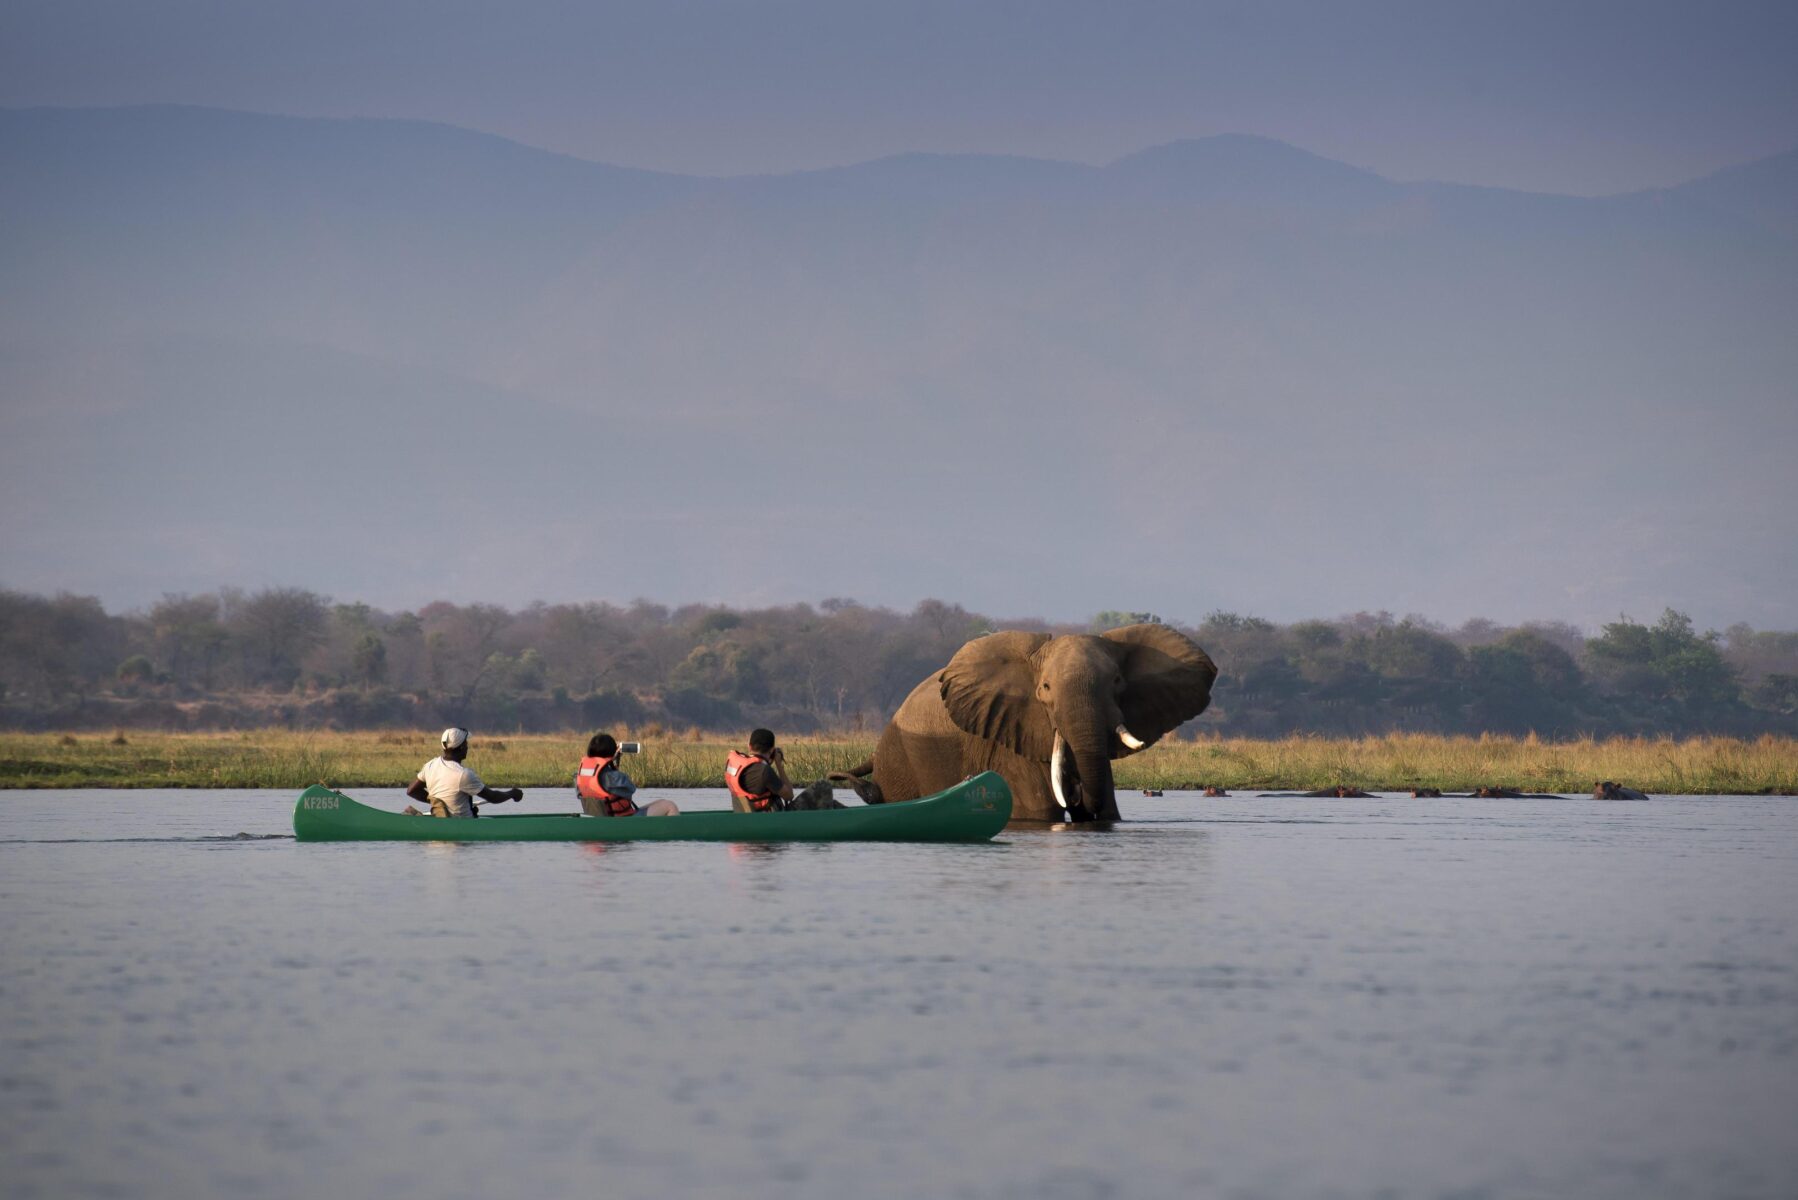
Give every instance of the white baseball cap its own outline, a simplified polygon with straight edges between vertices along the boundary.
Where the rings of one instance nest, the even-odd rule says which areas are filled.
[[[466,743],[469,735],[467,730],[459,727],[451,727],[444,730],[441,736],[441,743],[444,749],[452,749],[460,747]]]

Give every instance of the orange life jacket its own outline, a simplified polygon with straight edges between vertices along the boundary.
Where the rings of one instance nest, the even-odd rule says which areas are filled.
[[[584,800],[593,800],[601,803],[606,816],[628,816],[637,814],[638,809],[630,797],[614,796],[604,790],[600,782],[601,772],[612,767],[616,761],[616,755],[610,758],[583,757],[575,777],[577,795]]]
[[[750,766],[759,763],[769,769],[763,775],[764,782],[771,777],[773,769],[771,760],[762,755],[733,750],[728,755],[725,774],[727,786],[734,798],[747,806],[748,811],[761,812],[773,811],[776,807],[777,793],[771,789],[760,793],[750,793],[743,787],[740,777],[741,773]]]

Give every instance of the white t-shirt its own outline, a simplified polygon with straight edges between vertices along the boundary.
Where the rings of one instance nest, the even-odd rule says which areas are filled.
[[[427,762],[417,774],[417,778],[425,783],[429,797],[434,802],[442,803],[452,817],[472,817],[474,813],[472,798],[486,786],[477,774],[460,763],[440,756]]]

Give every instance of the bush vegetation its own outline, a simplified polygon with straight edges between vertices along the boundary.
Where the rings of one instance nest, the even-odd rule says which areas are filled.
[[[1001,627],[1068,632],[1157,619],[1149,613],[1105,612],[1081,627],[991,618],[931,599],[906,614],[844,600],[755,610],[650,604],[533,605],[521,610],[440,602],[397,614],[282,588],[169,596],[142,612],[108,613],[94,597],[0,592],[0,728],[20,730],[354,730],[464,725],[489,734],[653,725],[733,734],[760,723],[784,732],[872,736],[914,687],[971,638]],[[1283,625],[1252,616],[1218,612],[1185,629],[1211,653],[1221,670],[1212,707],[1183,733],[1277,740],[1300,734],[1373,738],[1395,733],[1539,735],[1552,742],[1589,738],[1798,735],[1798,634],[1732,628],[1700,633],[1686,616],[1670,610],[1650,625],[1622,618],[1590,636],[1558,622],[1506,627],[1478,619],[1451,630],[1419,618],[1366,613]]]

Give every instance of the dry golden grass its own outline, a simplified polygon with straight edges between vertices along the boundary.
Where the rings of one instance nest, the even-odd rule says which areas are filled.
[[[1798,741],[1789,738],[1593,739],[1559,742],[1527,738],[1398,734],[1358,739],[1298,737],[1269,741],[1229,738],[1167,741],[1116,765],[1119,790],[1198,788],[1311,790],[1345,783],[1372,791],[1430,787],[1457,792],[1488,784],[1530,791],[1586,793],[1597,779],[1610,779],[1653,794],[1798,793]],[[130,787],[299,788],[320,781],[337,786],[400,786],[437,750],[436,731],[303,732],[262,730],[236,733],[0,734],[0,788]],[[586,734],[476,736],[468,762],[495,786],[568,787]],[[619,734],[646,747],[626,764],[640,785],[651,787],[720,787],[725,754],[737,743],[695,730],[678,733],[652,728]],[[874,737],[783,738],[793,777],[804,782],[857,764],[873,753]]]
[[[321,781],[337,786],[400,786],[412,778],[422,763],[438,752],[438,731],[297,732],[273,729],[228,733],[0,734],[0,788],[124,787],[299,788]],[[513,734],[473,738],[468,763],[495,786],[569,786],[588,737],[587,733]],[[737,743],[693,732],[676,735],[655,728],[618,733],[620,741],[641,740],[645,752],[627,758],[625,765],[640,785],[662,787],[721,787],[724,757]],[[793,776],[809,779],[859,764],[873,751],[872,739],[782,739]]]
[[[1798,740],[1765,736],[1750,740],[1717,737],[1584,739],[1557,742],[1505,736],[1451,737],[1421,734],[1393,734],[1355,739],[1296,737],[1270,741],[1223,738],[1161,744],[1117,765],[1118,787],[1183,788],[1212,785],[1226,788],[1312,790],[1345,784],[1371,791],[1433,787],[1443,791],[1467,791],[1485,784],[1541,792],[1590,793],[1596,780],[1607,779],[1654,794],[1715,794],[1798,793]]]

